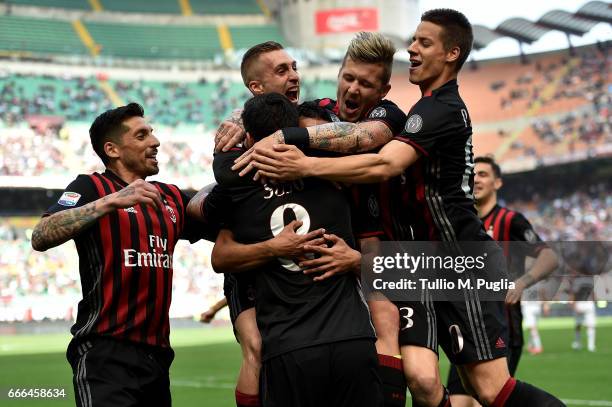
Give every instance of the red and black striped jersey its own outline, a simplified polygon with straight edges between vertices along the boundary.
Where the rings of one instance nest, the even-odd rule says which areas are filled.
[[[439,88],[424,96],[410,109],[403,133],[395,138],[414,147],[422,155],[413,165],[409,174],[415,184],[415,189],[411,194],[415,199],[410,209],[415,213],[413,228],[416,240],[447,241],[476,241],[489,240],[483,229],[474,207],[473,188],[473,172],[472,131],[471,122],[467,109],[459,94],[456,80],[451,80]]]
[[[85,337],[94,335],[111,336],[119,339],[165,347],[169,347],[169,310],[171,299],[174,249],[178,239],[198,240],[203,233],[198,223],[186,222],[186,208],[189,198],[176,186],[159,182],[150,182],[159,190],[164,204],[164,208],[141,204],[114,211],[102,217],[93,225],[74,238],[79,258],[79,267],[83,298],[79,303],[76,323],[71,327],[71,333],[76,337]],[[108,170],[101,174],[80,175],[68,185],[58,202],[49,208],[44,216],[83,205],[123,189],[128,184]]]
[[[500,243],[502,247],[508,263],[508,272],[511,279],[515,280],[525,273],[525,263],[526,257],[536,257],[542,249],[546,247],[525,217],[519,213],[500,206],[496,204],[490,212],[481,218],[487,234]],[[510,346],[519,347],[523,345],[524,341],[522,327],[522,316],[521,305],[518,303],[513,305],[506,305],[506,315],[508,322]],[[515,242],[524,242],[523,245]],[[511,241],[515,243],[510,246]]]
[[[525,257],[531,257],[535,258],[546,245],[540,238],[534,230],[532,226],[522,214],[500,206],[496,204],[490,212],[481,218],[486,232],[490,236],[501,244],[508,261],[510,278],[517,279],[525,273]],[[510,241],[515,242],[524,242],[524,244],[513,243],[510,247]]]

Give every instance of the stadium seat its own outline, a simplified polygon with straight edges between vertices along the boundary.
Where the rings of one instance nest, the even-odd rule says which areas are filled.
[[[9,16],[0,16],[0,50],[9,51],[27,51],[42,54],[89,54],[89,53],[76,34],[70,22],[67,21]]]

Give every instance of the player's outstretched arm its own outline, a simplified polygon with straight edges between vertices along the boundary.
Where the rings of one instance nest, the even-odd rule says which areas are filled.
[[[546,278],[554,272],[559,265],[557,256],[551,248],[547,247],[540,251],[534,262],[532,268],[526,273],[515,281],[515,289],[508,291],[506,298],[506,303],[511,304],[517,304],[521,299],[523,291],[540,281]]]
[[[71,239],[94,224],[101,217],[117,209],[130,207],[139,204],[145,204],[156,205],[163,209],[162,197],[156,187],[145,181],[140,179],[133,182],[121,190],[80,207],[61,211],[41,219],[34,229],[32,236],[32,246],[34,250],[43,251],[61,244]]]
[[[393,139],[393,134],[389,127],[381,121],[368,121],[359,123],[339,122],[333,122],[310,127],[307,128],[310,148],[345,153],[356,153],[370,151],[375,149],[384,145]]]
[[[225,152],[239,143],[244,141],[246,134],[242,120],[242,109],[236,109],[229,118],[223,121],[220,125],[215,134],[215,152],[219,152],[221,151]]]
[[[255,150],[251,165],[258,170],[257,177],[265,177],[272,180],[285,181],[314,176],[334,181],[358,183],[368,183],[381,182],[400,174],[419,158],[419,154],[411,145],[393,140],[387,144],[377,154],[361,154],[337,158],[315,157],[306,156],[294,146],[278,145],[271,150]],[[247,174],[244,169],[240,174]]]
[[[292,221],[275,237],[263,242],[251,244],[244,244],[236,242],[232,232],[228,229],[223,229],[219,233],[212,252],[211,262],[214,270],[219,273],[235,273],[251,270],[263,265],[277,257],[294,258],[302,257],[304,253],[304,246],[308,244],[313,245],[319,245],[323,243],[324,229],[318,229],[303,235],[299,235],[294,231],[302,225],[302,221]]]
[[[358,275],[360,274],[361,255],[358,251],[353,249],[341,238],[332,234],[326,234],[322,237],[332,246],[319,245],[315,246],[307,245],[303,248],[308,252],[320,255],[319,257],[311,260],[300,261],[299,266],[304,269],[304,274],[317,275],[312,279],[315,281],[320,281],[341,273],[352,272]]]
[[[236,160],[236,165],[231,169],[238,170],[248,166],[253,159],[254,152],[258,149],[270,149],[276,144],[286,144],[342,153],[357,153],[373,150],[384,145],[393,139],[393,134],[387,125],[380,121],[369,121],[360,123],[334,122],[309,127],[301,130],[306,132],[304,140],[287,140],[287,136],[280,130],[259,141]]]

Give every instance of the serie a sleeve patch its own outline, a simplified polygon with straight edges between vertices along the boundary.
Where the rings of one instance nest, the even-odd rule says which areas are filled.
[[[77,203],[81,197],[81,194],[80,194],[73,192],[64,192],[60,198],[59,197],[58,203],[59,205],[71,207],[76,206]]]

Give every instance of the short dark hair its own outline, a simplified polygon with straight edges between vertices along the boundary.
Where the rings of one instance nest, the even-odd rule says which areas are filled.
[[[92,124],[89,130],[90,138],[93,149],[105,165],[109,163],[109,158],[104,151],[104,144],[108,141],[118,143],[121,136],[129,129],[122,123],[127,119],[134,117],[144,117],[144,109],[139,103],[130,103],[127,105],[118,107],[114,109],[108,110],[98,116]]]
[[[492,156],[479,156],[474,159],[474,163],[482,163],[489,164],[491,167],[493,171],[495,178],[501,178],[502,174],[500,166],[498,165]]]
[[[269,41],[255,45],[247,50],[242,59],[240,70],[244,85],[248,87],[248,83],[252,80],[250,69],[253,64],[261,54],[284,49],[284,48],[280,43],[273,41]]]
[[[297,127],[299,124],[299,117],[297,108],[288,98],[281,94],[277,93],[270,93],[255,96],[246,102],[242,114],[243,125],[246,131],[257,141],[283,128],[290,127]]]
[[[445,50],[449,51],[452,47],[456,46],[460,48],[460,55],[456,62],[455,71],[459,72],[467,59],[471,51],[473,43],[473,33],[471,24],[464,14],[458,11],[450,9],[434,9],[426,12],[422,15],[421,20],[435,24],[442,28],[442,39]]]
[[[322,120],[329,121],[330,119],[329,111],[325,108],[321,106],[315,101],[306,101],[298,106],[298,113],[300,117],[303,117]]]

